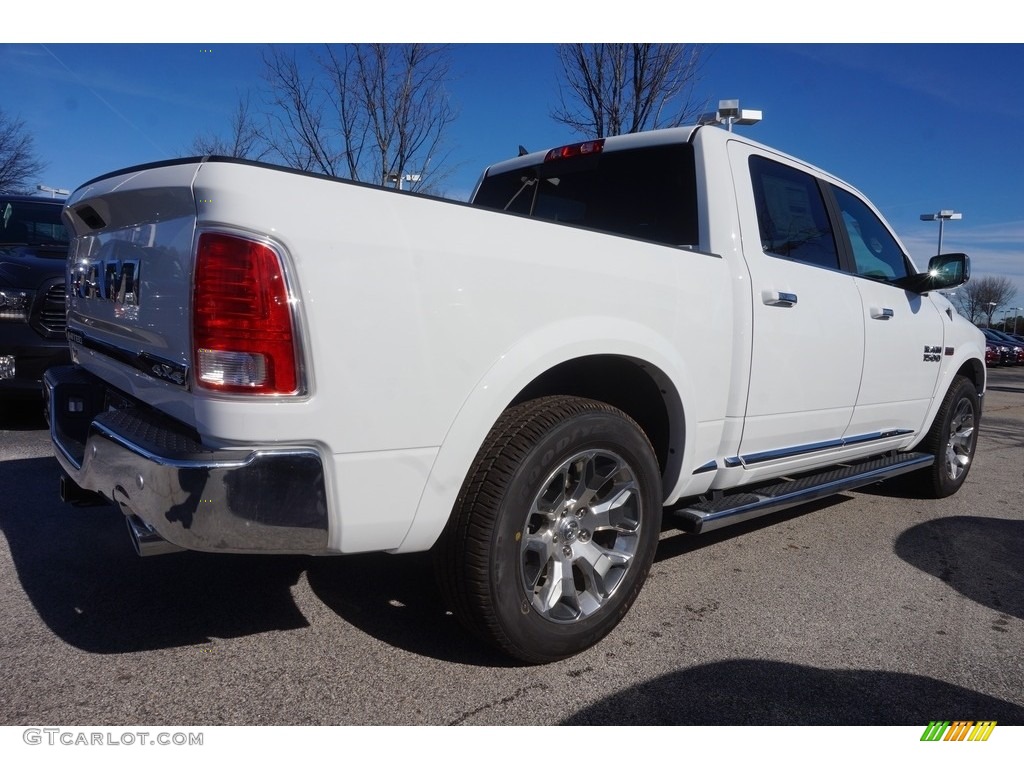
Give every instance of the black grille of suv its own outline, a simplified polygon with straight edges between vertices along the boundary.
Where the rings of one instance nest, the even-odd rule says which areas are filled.
[[[46,292],[41,303],[36,321],[37,329],[49,336],[64,336],[66,328],[65,284],[60,283],[51,286]]]

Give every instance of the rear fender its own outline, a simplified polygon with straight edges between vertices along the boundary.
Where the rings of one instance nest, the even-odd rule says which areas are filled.
[[[672,383],[674,390],[665,392],[670,417],[680,420],[672,429],[676,466],[667,472],[674,476],[667,485],[674,485],[674,477],[680,473],[679,460],[689,455],[694,432],[679,404],[693,401],[689,372],[677,350],[666,339],[647,327],[626,322],[619,318],[583,317],[570,320],[540,329],[523,339],[499,358],[471,392],[448,431],[434,463],[418,506],[413,524],[397,552],[420,551],[430,548],[444,529],[459,492],[489,431],[501,414],[532,381],[561,363],[586,356],[620,356],[656,368],[664,380]],[[683,451],[676,442],[682,441]]]

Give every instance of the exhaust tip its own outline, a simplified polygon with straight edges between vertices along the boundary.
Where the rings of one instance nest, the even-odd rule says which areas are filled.
[[[136,552],[140,557],[144,557],[184,551],[183,548],[169,542],[161,536],[143,520],[134,514],[130,514],[125,517],[127,523],[132,542]]]

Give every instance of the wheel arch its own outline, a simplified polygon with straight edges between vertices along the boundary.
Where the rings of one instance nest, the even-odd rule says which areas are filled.
[[[932,400],[932,404],[925,416],[922,427],[909,448],[915,448],[922,444],[933,426],[944,398],[958,376],[963,376],[972,382],[982,402],[987,380],[987,374],[984,362],[984,349],[977,350],[976,346],[967,345],[958,351],[960,357],[947,367],[937,381]]]
[[[606,327],[593,318],[577,321],[585,324],[586,340],[550,344],[552,339],[582,339],[578,326],[546,330],[542,335],[526,338],[499,358],[466,399],[447,434],[435,460],[409,532],[396,552],[428,550],[440,535],[448,519],[460,489],[490,429],[507,408],[530,399],[550,395],[582,396],[610,404],[633,418],[649,438],[662,471],[662,489],[673,489],[683,470],[683,459],[694,436],[682,403],[691,401],[685,367],[668,341],[643,326],[625,327],[621,319]],[[541,347],[541,339],[548,340],[546,352]]]
[[[957,375],[963,376],[969,380],[974,384],[979,396],[983,394],[985,389],[987,377],[986,369],[983,360],[972,358],[964,362],[950,379],[950,382]]]
[[[509,406],[548,395],[567,395],[592,399],[614,406],[632,418],[647,436],[655,451],[665,486],[672,487],[679,472],[675,443],[680,441],[678,432],[683,431],[681,402],[673,382],[657,367],[640,360],[612,355],[592,355],[566,361],[544,372],[517,394]]]

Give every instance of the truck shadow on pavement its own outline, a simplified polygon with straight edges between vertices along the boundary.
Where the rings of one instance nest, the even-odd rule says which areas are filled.
[[[723,541],[740,537],[749,532],[785,523],[800,517],[839,506],[853,499],[848,494],[840,493],[829,497],[801,504],[719,529],[696,535],[685,534],[677,525],[675,519],[670,513],[666,513],[662,526],[662,536],[654,559],[655,563],[683,556],[706,547],[719,544]]]
[[[417,654],[474,665],[509,666],[510,662],[473,639],[446,610],[434,582],[429,554],[396,556],[376,554],[329,557],[239,555],[186,552],[143,558],[134,554],[122,515],[114,506],[74,507],[59,501],[56,490],[61,469],[54,458],[3,461],[0,472],[0,528],[6,538],[20,585],[46,626],[68,644],[91,653],[112,654],[209,643],[211,638],[232,638],[272,631],[302,629],[309,626],[291,591],[305,573],[315,595],[341,619],[381,641]]]
[[[296,557],[255,557],[185,553],[140,559],[134,552],[121,513],[113,506],[78,508],[61,503],[56,492],[60,470],[55,458],[4,461],[0,475],[0,527],[5,535],[21,586],[45,624],[65,642],[92,653],[120,653],[205,643],[212,637],[227,638],[275,630],[300,628],[308,625],[293,599],[289,588],[297,582],[309,558]]]
[[[0,430],[6,431],[23,432],[47,429],[43,402],[41,397],[23,397],[0,400]]]
[[[984,517],[953,516],[929,521],[912,527],[899,536],[895,545],[895,553],[907,563],[938,578],[966,597],[1001,614],[1024,619],[1024,521]],[[998,632],[1007,632],[996,618],[991,629]]]
[[[52,457],[3,462],[0,474],[0,523],[22,588],[44,623],[65,642],[92,653],[121,653],[207,643],[212,638],[230,638],[277,630],[303,629],[309,626],[291,591],[305,574],[313,594],[341,619],[378,640],[411,653],[474,666],[507,667],[516,664],[478,642],[446,609],[435,584],[429,554],[401,555],[373,554],[326,558],[185,553],[141,559],[134,553],[120,512],[113,507],[76,508],[61,503],[55,494],[60,468]],[[938,577],[963,594],[1003,614],[1024,618],[1024,522],[957,516],[928,522],[907,530],[896,543],[896,553],[907,562]],[[658,560],[677,557],[732,536],[843,502],[843,495],[699,537],[682,536],[661,541]]]
[[[304,575],[314,595],[341,619],[379,641],[418,655],[475,666],[510,667],[518,663],[492,650],[472,636],[445,607],[435,582],[429,553],[405,555],[372,554],[329,557],[235,555],[186,552],[140,559],[134,552],[121,513],[113,506],[75,508],[59,501],[56,492],[60,470],[55,458],[4,461],[0,475],[0,520],[22,588],[49,629],[70,645],[92,653],[124,653],[208,643],[211,638],[231,638],[277,630],[303,629],[309,626],[291,591]],[[678,556],[753,528],[774,524],[842,501],[840,496],[701,537],[682,536],[660,542],[658,560]]]
[[[472,635],[447,609],[435,581],[430,553],[395,555],[374,553],[333,558],[314,559],[307,571],[308,582],[317,598],[344,620],[369,635],[389,645],[418,655],[466,665],[492,667],[515,667],[517,662],[492,650]]]
[[[562,722],[567,725],[899,725],[926,727],[931,720],[995,720],[1001,725],[1024,725],[1024,707],[924,676],[881,671],[829,670],[787,663],[741,659],[703,665],[674,672],[637,685],[584,708]]]
[[[515,667],[524,665],[492,650],[473,636],[445,607],[434,578],[430,553],[402,555],[373,554],[317,559],[309,567],[307,577],[312,590],[323,603],[346,621],[385,643],[419,655],[462,664],[491,667]],[[840,503],[847,497],[838,496],[700,536],[677,535],[660,541],[655,561],[680,556],[752,529],[775,524]],[[662,531],[678,531],[668,515]]]

